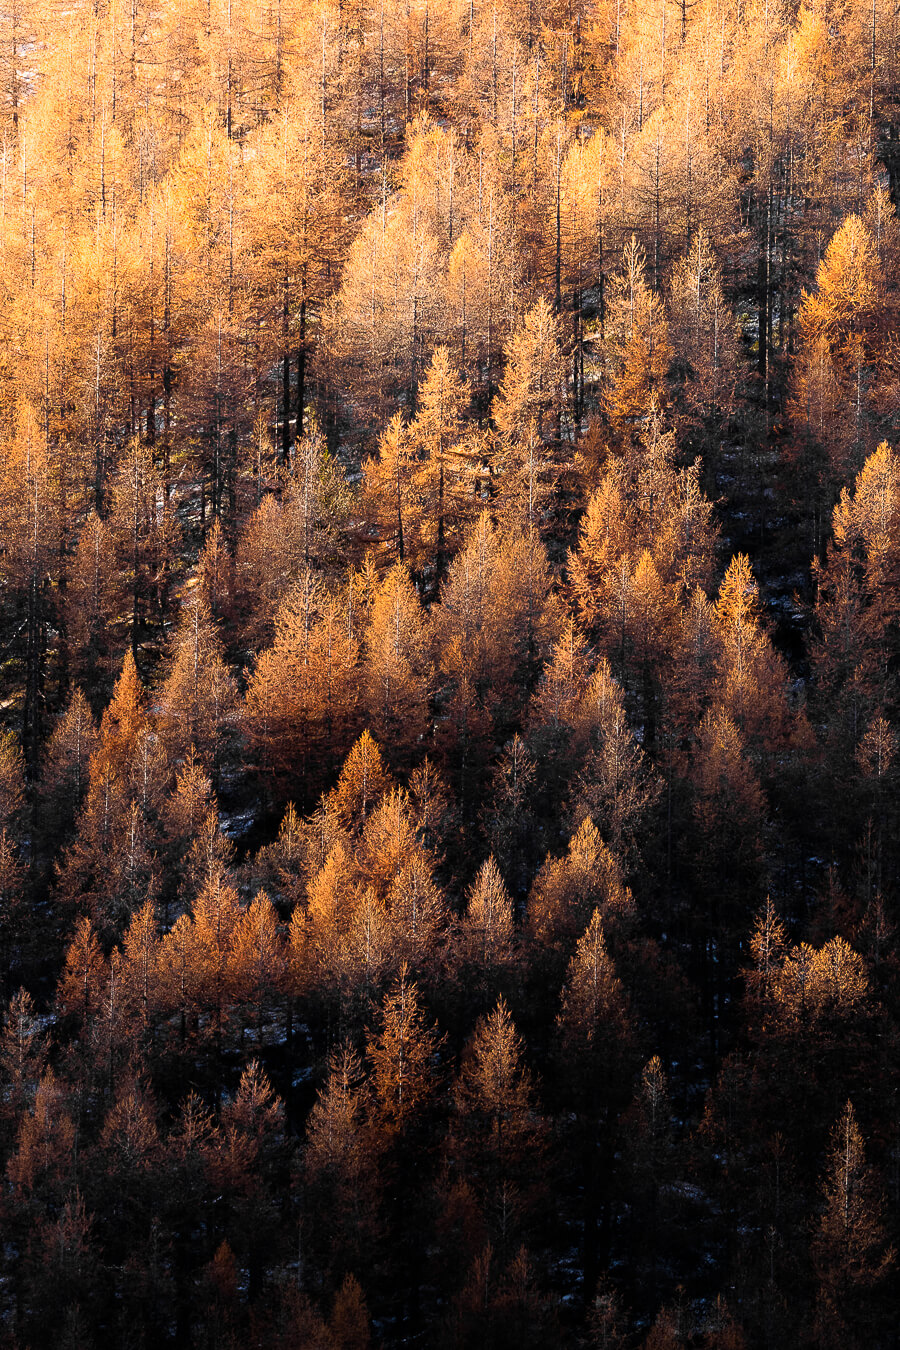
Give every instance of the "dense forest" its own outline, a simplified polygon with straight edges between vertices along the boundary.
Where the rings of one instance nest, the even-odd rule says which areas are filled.
[[[331,1350],[386,1346],[624,1350],[888,1350],[900,1341],[900,454],[900,13],[890,0],[429,0],[5,0],[0,33],[0,1347]]]

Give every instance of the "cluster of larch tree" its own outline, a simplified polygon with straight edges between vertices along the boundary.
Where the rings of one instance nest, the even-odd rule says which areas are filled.
[[[900,1286],[898,706],[900,541],[899,22],[889,4],[628,0],[361,0],[86,3],[12,0],[0,17],[0,716],[0,1342],[15,1350],[41,1345],[359,1350],[376,1343],[438,1346],[889,1350]]]

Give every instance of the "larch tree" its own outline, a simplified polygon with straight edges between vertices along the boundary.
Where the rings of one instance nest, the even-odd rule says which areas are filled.
[[[23,65],[26,55],[37,42],[37,19],[36,6],[28,0],[17,0],[4,13],[2,31],[0,35],[0,90],[3,122],[8,138],[14,143],[18,134],[20,117],[27,97],[28,85]]]
[[[888,1245],[876,1172],[866,1160],[865,1146],[852,1103],[848,1101],[832,1132],[827,1174],[823,1184],[824,1209],[813,1241],[812,1254],[819,1285],[820,1301],[816,1317],[816,1336],[824,1346],[863,1346],[880,1333],[887,1310],[884,1300],[884,1286],[895,1262],[895,1253]]]
[[[893,836],[892,824],[893,810],[893,785],[896,779],[897,736],[883,716],[872,719],[860,743],[857,754],[864,822],[862,834],[862,869],[867,903],[871,903],[875,896],[882,894],[886,874],[890,869],[890,841]]]
[[[523,738],[517,732],[504,748],[491,773],[488,799],[482,811],[482,823],[495,857],[514,890],[522,891],[526,887],[534,866],[537,804],[535,798],[537,778],[535,760]]]
[[[876,319],[878,294],[881,288],[880,266],[874,242],[865,222],[858,215],[850,215],[835,233],[817,270],[815,291],[804,292],[798,314],[799,355],[789,411],[798,441],[791,449],[791,463],[796,479],[795,494],[799,511],[807,522],[811,552],[819,553],[830,507],[838,490],[854,470],[858,472],[871,448],[868,411],[869,388],[881,345]]]
[[[435,627],[448,673],[457,685],[457,697],[470,690],[487,715],[492,715],[502,725],[510,710],[520,704],[561,626],[561,611],[549,587],[549,565],[546,550],[537,535],[501,534],[484,512],[473,528],[462,551],[455,558],[442,591],[442,602]]]
[[[333,1220],[326,1229],[314,1229],[309,1244],[324,1274],[334,1267],[364,1269],[367,1243],[377,1238],[380,1189],[378,1173],[378,1143],[367,1123],[368,1089],[362,1059],[348,1042],[334,1049],[329,1059],[326,1079],[308,1118],[303,1160],[303,1175],[308,1194],[318,1213],[326,1203]]]
[[[612,677],[608,663],[604,659],[597,667],[578,705],[574,720],[578,770],[570,808],[573,821],[579,825],[586,817],[593,820],[615,853],[626,862],[634,862],[639,839],[659,795],[659,783],[626,718],[622,689]]]
[[[387,1138],[398,1132],[407,1133],[435,1090],[434,1060],[440,1040],[434,1028],[427,1025],[416,985],[404,965],[383,1000],[379,1030],[368,1033],[367,1056],[372,1068],[371,1082],[378,1119]]]
[[[271,641],[275,617],[281,604],[294,585],[305,580],[309,568],[304,564],[294,514],[272,494],[266,494],[248,519],[238,538],[232,572],[236,606],[243,620],[241,635],[248,649],[258,650]]]
[[[219,1160],[225,1183],[231,1193],[229,1233],[235,1251],[246,1265],[249,1287],[258,1298],[264,1270],[272,1257],[273,1221],[276,1194],[285,1181],[287,1159],[284,1104],[276,1094],[258,1059],[251,1058],[244,1069],[233,1098],[224,1106],[221,1114],[222,1128]]]
[[[86,1025],[97,1011],[106,985],[105,970],[106,964],[96,931],[90,919],[85,915],[78,922],[67,950],[57,995],[58,1006],[64,1014],[76,1015]]]
[[[771,897],[768,897],[765,905],[759,912],[754,930],[750,940],[750,954],[754,964],[745,971],[745,987],[748,1000],[751,1004],[763,1002],[771,995],[777,973],[780,969],[788,947],[787,931],[776,910]]]
[[[278,930],[277,914],[270,898],[265,892],[259,892],[238,919],[230,945],[229,960],[229,978],[235,1000],[254,1012],[256,1043],[260,1050],[264,1047],[266,1012],[272,1010],[280,993],[285,961],[283,942]]]
[[[664,406],[667,399],[666,379],[672,355],[668,324],[663,303],[646,281],[644,251],[633,235],[624,248],[622,268],[610,285],[603,344],[604,357],[603,408],[613,437],[626,441],[645,424],[654,408]]]
[[[455,1119],[454,1123],[455,1149],[465,1173],[480,1187],[487,1213],[493,1212],[500,1242],[509,1241],[512,1235],[507,1228],[506,1212],[519,1208],[524,1215],[536,1203],[539,1187],[535,1181],[535,1167],[543,1148],[543,1121],[537,1112],[531,1076],[524,1063],[524,1045],[502,997],[492,1012],[480,1018],[465,1051],[454,1092]]]
[[[58,570],[53,556],[61,551],[69,524],[65,508],[66,484],[57,447],[48,440],[46,426],[41,425],[35,408],[23,400],[18,407],[13,428],[1,442],[4,450],[0,462],[0,492],[6,546],[0,576],[17,601],[20,616],[11,638],[15,657],[21,665],[21,726],[23,751],[30,768],[37,768],[45,718],[45,688],[47,657],[47,630],[51,615],[51,575]]]
[[[695,425],[696,444],[708,456],[715,456],[716,436],[725,419],[732,414],[743,370],[738,325],[724,295],[721,269],[712,247],[709,235],[701,228],[697,232],[688,250],[674,271],[670,283],[668,302],[673,361],[680,384],[674,396],[682,403],[688,419]],[[707,475],[715,483],[715,469],[707,465]]]
[[[136,439],[126,447],[112,480],[109,528],[113,540],[119,575],[119,593],[130,614],[129,626],[132,651],[138,652],[153,623],[160,624],[168,611],[171,570],[180,532],[176,518],[169,508],[151,452],[145,444]]]
[[[424,555],[424,543],[421,537],[423,518],[419,495],[414,486],[415,458],[402,415],[399,411],[391,418],[380,437],[377,453],[366,460],[363,466],[364,482],[364,497],[368,517],[376,527],[380,542],[392,541],[397,560],[402,563],[408,556],[414,559]]]
[[[347,1273],[336,1296],[328,1324],[328,1334],[330,1342],[338,1350],[368,1350],[371,1344],[370,1317],[364,1294],[358,1280],[352,1273]]]
[[[471,453],[464,436],[464,421],[471,395],[467,382],[456,372],[447,347],[439,346],[434,351],[418,391],[418,414],[409,429],[411,452],[421,463],[417,476],[428,522],[426,526],[436,587],[443,578],[451,549],[458,539],[461,522],[467,514],[467,499],[474,496],[469,470]]]
[[[575,721],[577,706],[585,691],[591,672],[592,652],[580,629],[570,618],[554,647],[530,706],[531,738],[536,747],[546,745],[549,752],[564,753]]]
[[[32,1104],[47,1062],[47,1048],[33,1000],[26,990],[20,988],[16,994],[11,995],[6,1006],[0,1042],[0,1062],[6,1086],[2,1108],[2,1118],[7,1128],[15,1126],[18,1117]]]
[[[357,696],[355,681],[360,651],[344,606],[325,591],[319,578],[306,568],[297,584],[290,590],[277,612],[274,643],[259,654],[249,683],[242,720],[254,744],[259,747],[262,768],[276,773],[280,782],[295,782],[297,775],[310,771],[317,749],[327,746],[331,754],[347,745]]]
[[[19,838],[23,831],[26,801],[25,782],[25,759],[17,737],[10,731],[0,732],[0,827],[9,833],[11,838]]]
[[[105,521],[93,513],[82,527],[70,569],[64,612],[73,672],[88,681],[108,672],[116,627],[121,622],[119,582],[113,538]]]
[[[322,372],[373,405],[388,410],[400,395],[413,401],[437,332],[437,279],[441,270],[442,252],[430,215],[422,210],[415,184],[388,197],[384,182],[382,197],[349,249],[340,288],[322,318],[328,341],[321,358]]]
[[[384,745],[395,763],[411,753],[424,735],[427,727],[430,674],[430,640],[427,619],[405,567],[398,563],[387,574],[374,597],[363,638],[365,650],[362,666],[365,711],[370,727],[379,743]]]
[[[534,435],[539,441],[560,435],[560,422],[567,399],[566,378],[563,366],[560,324],[547,300],[541,299],[527,314],[509,341],[505,371],[493,407],[493,417],[499,432],[511,440]]]
[[[515,932],[512,900],[501,876],[494,858],[490,857],[479,869],[469,893],[467,906],[456,935],[453,958],[459,965],[459,978],[468,1002],[474,985],[478,1000],[483,1006],[513,961]]]
[[[234,716],[237,699],[236,685],[223,659],[222,642],[204,597],[200,592],[182,610],[170,671],[162,690],[156,723],[172,760],[183,760],[191,746],[206,769],[215,769],[219,758],[223,736]]]
[[[735,935],[747,927],[748,912],[759,907],[766,866],[764,834],[768,805],[752,766],[748,761],[743,737],[726,709],[719,707],[708,711],[699,729],[691,778],[694,790],[693,811],[695,834],[688,861],[697,878],[700,901],[692,917],[704,980],[705,1006],[712,1020],[721,986],[733,964]],[[709,1026],[713,1046],[718,1032],[713,1019]]]
[[[610,1189],[603,1176],[613,1170],[618,1118],[628,1101],[636,1061],[627,999],[606,946],[601,911],[597,908],[569,963],[558,1019],[560,1067],[566,1094],[575,1111],[575,1130],[584,1199],[584,1286],[586,1301],[592,1298],[604,1251],[608,1253],[610,1238]]]
[[[866,461],[851,490],[845,488],[833,514],[833,539],[828,545],[825,562],[813,562],[817,590],[815,616],[818,633],[811,652],[829,715],[829,737],[841,744],[845,755],[853,752],[868,716],[893,706],[893,680],[890,657],[894,644],[895,614],[893,579],[897,563],[898,477],[897,458],[885,442]]]
[[[46,746],[41,786],[44,808],[51,817],[52,827],[63,833],[69,828],[88,788],[90,762],[97,744],[98,729],[84,693],[77,685],[72,691]]]
[[[337,189],[336,160],[331,156],[315,94],[304,90],[273,117],[259,138],[259,152],[253,160],[250,183],[249,252],[254,270],[253,285],[261,291],[269,326],[278,334],[280,369],[279,457],[287,464],[293,444],[305,434],[312,343],[318,316],[328,292],[328,278],[340,254],[341,232],[337,215],[340,199]],[[323,39],[327,24],[323,13]]]
[[[544,519],[560,477],[565,451],[563,444],[563,424],[569,408],[568,381],[564,362],[560,322],[548,303],[542,298],[525,316],[508,341],[504,374],[491,412],[500,437],[493,455],[492,472],[497,481],[493,486],[498,512],[508,525],[528,531],[536,530]]]
[[[552,239],[554,257],[545,262],[545,271],[553,273],[558,307],[562,313],[570,312],[573,351],[571,369],[574,413],[578,419],[583,413],[593,380],[591,343],[595,338],[587,332],[588,313],[596,316],[601,340],[604,333],[610,265],[623,243],[613,218],[616,148],[605,126],[590,135],[578,134],[569,142],[555,176],[557,189],[548,211],[550,228],[544,236],[549,246]],[[566,143],[559,134],[556,159]],[[601,27],[604,19],[598,15],[594,22]]]
[[[133,913],[123,940],[121,965],[118,974],[119,988],[123,1017],[130,1028],[137,1055],[142,1058],[149,1054],[153,1033],[153,1021],[161,1003],[159,972],[160,947],[154,906],[151,900]]]
[[[335,808],[338,816],[353,833],[361,832],[376,803],[391,786],[391,777],[385,765],[381,750],[369,732],[365,731],[356,742],[347,756],[332,795]]]
[[[587,817],[570,840],[566,854],[560,858],[548,858],[535,879],[527,901],[527,927],[529,936],[539,947],[542,961],[553,959],[562,974],[578,938],[585,930],[595,908],[600,910],[606,932],[612,934],[627,933],[634,916],[634,899],[623,881],[621,865],[604,842],[592,820]]]
[[[757,754],[765,757],[780,743],[784,745],[791,733],[791,720],[786,701],[786,672],[782,661],[772,645],[764,625],[757,583],[746,554],[733,557],[720,587],[716,607],[716,632],[719,648],[716,690],[724,708]]]
[[[61,899],[70,904],[86,905],[92,915],[114,932],[158,884],[158,872],[153,849],[153,819],[163,797],[166,771],[144,702],[143,691],[132,654],[128,652],[111,701],[102,715],[98,746],[91,757],[86,797],[78,817],[75,838],[58,865],[58,890]]]

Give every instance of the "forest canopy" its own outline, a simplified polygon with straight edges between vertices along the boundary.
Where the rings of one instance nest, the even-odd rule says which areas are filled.
[[[0,26],[0,1347],[352,1350],[384,1346],[886,1350],[895,1344],[900,1234],[900,796],[900,16],[885,0],[552,0],[183,0],[7,0]]]

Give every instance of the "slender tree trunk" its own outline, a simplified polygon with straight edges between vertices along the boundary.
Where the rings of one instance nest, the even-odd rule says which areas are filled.
[[[767,391],[768,381],[768,354],[767,343],[769,327],[769,307],[768,242],[769,223],[768,202],[766,202],[765,212],[760,222],[762,235],[758,256],[758,273],[757,282],[758,304],[758,371]]]
[[[44,588],[40,577],[35,570],[29,579],[26,630],[26,683],[23,713],[23,739],[26,761],[30,772],[36,770],[40,752],[44,662],[46,650],[46,625],[44,613]]]
[[[306,324],[307,302],[305,297],[301,302],[299,316],[300,327],[299,334],[299,344],[297,354],[297,386],[296,409],[296,435],[298,439],[304,435],[304,414],[306,390],[306,367],[307,361],[306,338]]]
[[[286,274],[283,280],[282,328],[282,399],[281,456],[282,463],[286,465],[290,462],[291,437],[290,430],[291,402],[291,365],[289,341],[289,301],[290,297],[289,280]]]

